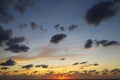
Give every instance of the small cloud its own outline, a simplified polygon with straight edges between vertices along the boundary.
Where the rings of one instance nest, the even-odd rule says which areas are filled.
[[[6,67],[2,67],[1,70],[8,70],[10,68]]]
[[[41,67],[41,65],[37,65],[34,67]]]
[[[106,0],[108,1],[101,1],[94,5],[89,9],[85,15],[85,18],[86,22],[90,23],[91,24],[96,25],[101,24],[99,23],[108,18],[110,18],[114,16],[119,12],[118,7],[120,7],[120,6],[116,6],[116,3],[120,3],[120,2],[116,0],[111,0],[113,1],[110,0]]]
[[[68,28],[69,32],[70,31],[74,30],[78,28],[78,25],[72,24],[74,25],[70,25]]]
[[[16,64],[16,62],[14,60],[10,59],[7,60],[7,61],[0,63],[1,66],[12,66]]]
[[[53,27],[57,30],[58,30],[60,26],[60,24],[57,24]]]
[[[37,28],[37,23],[35,22],[31,22],[30,25],[31,29],[34,30]]]
[[[92,47],[93,45],[92,46],[93,42],[91,39],[88,39],[85,44],[84,47],[87,49]]]
[[[62,58],[59,60],[65,60],[67,58]]]
[[[80,63],[77,62],[75,63],[72,64],[74,65],[78,65]]]
[[[100,65],[97,63],[92,64],[95,66],[96,66]]]
[[[58,43],[62,40],[68,36],[65,34],[57,34],[53,36],[52,35],[50,42],[53,43],[57,44]]]
[[[29,69],[33,67],[33,64],[27,64],[29,65],[25,65],[20,68],[22,68]]]
[[[48,68],[48,65],[42,64],[41,63],[41,67],[44,68]]]
[[[87,64],[88,62],[89,61],[85,61],[85,62],[78,63],[81,64]]]

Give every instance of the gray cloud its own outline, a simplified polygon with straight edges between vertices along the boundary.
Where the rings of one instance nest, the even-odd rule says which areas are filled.
[[[87,49],[92,47],[93,45],[92,46],[93,42],[91,39],[88,39],[85,44],[84,47]]]
[[[94,5],[89,9],[85,15],[85,18],[86,22],[90,23],[91,24],[97,25],[101,23],[100,22],[108,18],[110,18],[114,16],[118,13],[119,9],[118,11],[118,7],[120,8],[120,6],[115,5],[117,4],[115,3],[120,3],[120,1],[118,0],[109,0],[107,1],[101,1]]]
[[[52,43],[56,43],[56,44],[60,42],[62,40],[68,36],[65,34],[60,33],[62,34],[57,34],[51,37],[50,43],[51,42]]]
[[[7,67],[2,67],[1,70],[6,70],[10,68]]]
[[[7,61],[0,63],[1,66],[12,66],[16,64],[16,62],[14,60],[10,59],[7,60]]]
[[[29,69],[33,67],[33,64],[27,64],[29,65],[25,65],[20,68],[22,68]]]

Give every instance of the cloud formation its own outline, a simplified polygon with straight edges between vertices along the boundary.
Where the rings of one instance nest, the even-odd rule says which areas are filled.
[[[32,5],[30,0],[1,0],[0,3],[0,22],[4,23],[8,23],[7,24],[14,20],[15,17],[14,14],[11,13],[11,11],[15,11],[20,13],[24,13],[28,7],[30,7]]]
[[[94,25],[98,25],[104,20],[108,18],[110,18],[114,16],[119,12],[118,8],[120,8],[120,6],[117,5],[117,3],[120,3],[120,1],[118,0],[108,0],[106,1],[101,1],[94,5],[86,12],[85,17],[86,22]]]
[[[88,39],[85,44],[84,47],[87,49],[92,47],[93,41],[90,39]]]
[[[10,68],[7,67],[2,67],[1,70],[6,70]]]
[[[12,34],[12,30],[10,29],[6,29],[6,30],[2,28],[4,27],[0,25],[0,45],[1,47],[3,43],[4,43],[11,38]]]
[[[33,64],[27,64],[29,65],[25,65],[20,68],[22,68],[29,69],[33,67]]]
[[[51,38],[50,42],[53,43],[57,44],[58,43],[62,40],[68,36],[65,34],[60,33],[62,34],[57,34],[51,37]]]
[[[120,42],[113,40],[109,41],[111,40],[96,40],[88,39],[84,46],[87,50],[88,49],[94,46],[99,47],[100,45],[104,47],[115,46],[120,46]]]
[[[80,63],[78,64],[87,64],[88,62],[89,61],[85,61]]]
[[[16,62],[14,60],[10,59],[7,60],[7,61],[0,63],[1,66],[12,66],[16,64]]]

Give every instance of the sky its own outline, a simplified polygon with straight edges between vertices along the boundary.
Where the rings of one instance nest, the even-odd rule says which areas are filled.
[[[120,0],[1,0],[0,5],[0,73],[1,79],[8,78],[13,78],[14,75],[17,78],[23,78],[27,77],[38,78],[58,78],[86,78],[85,75],[88,78],[120,78],[120,66],[119,61],[120,53],[120,29],[119,25],[120,17]]]

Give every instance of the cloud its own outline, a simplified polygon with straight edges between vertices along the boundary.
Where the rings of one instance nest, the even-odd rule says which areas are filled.
[[[118,7],[120,7],[120,6],[115,5],[118,3],[120,3],[120,1],[116,0],[111,0],[113,1],[109,0],[107,1],[101,1],[94,5],[86,12],[85,17],[86,22],[87,22],[94,25],[98,25],[104,20],[108,18],[110,18],[114,16],[118,13],[119,9],[118,11]]]
[[[69,32],[70,31],[74,30],[78,28],[78,25],[72,24],[74,25],[70,25],[68,28]]]
[[[84,47],[87,49],[92,47],[93,45],[92,46],[93,42],[91,39],[88,39],[85,44]]]
[[[53,43],[57,44],[58,43],[62,40],[68,36],[65,34],[60,33],[62,34],[57,34],[51,37],[51,38],[50,42]]]
[[[29,69],[33,67],[33,64],[27,64],[29,65],[25,65],[20,68],[22,68]]]
[[[6,70],[10,68],[7,67],[2,67],[1,70]]]
[[[32,5],[30,0],[16,0],[18,1],[14,0],[1,0],[0,3],[0,22],[7,23],[7,24],[14,20],[15,19],[15,15],[11,13],[11,11],[15,11],[20,13],[24,13],[28,7],[32,6]]]
[[[89,61],[85,61],[85,62],[78,63],[81,64],[87,64],[88,62]]]
[[[35,22],[31,22],[30,25],[31,29],[34,30],[37,28],[37,23]]]
[[[5,29],[7,30],[3,29],[3,28],[0,24],[0,46],[2,46],[2,44],[11,38],[12,34],[12,30],[10,29]]]
[[[67,58],[62,58],[59,60],[63,60],[62,61],[66,59]]]
[[[95,66],[96,66],[100,65],[97,63],[92,64]]]
[[[101,44],[103,47],[114,46],[119,46],[120,44],[118,41],[111,40],[113,41],[105,40],[99,40],[101,41],[96,41],[96,45],[99,47]]]
[[[120,42],[113,40],[109,41],[111,40],[96,40],[88,39],[84,46],[87,50],[88,49],[94,46],[99,47],[100,45],[104,47],[115,46],[120,46]]]
[[[48,65],[42,64],[41,65],[37,65],[34,67],[37,67],[48,68]]]
[[[25,38],[23,37],[17,37],[9,39],[7,43],[5,44],[9,47],[4,50],[10,51],[15,53],[26,52],[28,51],[29,47],[28,47],[24,45],[21,45],[19,44],[25,41]]]
[[[16,45],[12,45],[5,49],[6,51],[10,51],[14,53],[27,52],[29,48],[30,47],[28,47],[24,45],[20,45],[14,44]]]
[[[16,64],[16,62],[14,60],[10,59],[7,60],[7,61],[0,63],[1,66],[12,66]]]
[[[78,28],[78,25],[74,24],[71,25],[67,27],[61,26],[60,24],[56,24],[54,27],[56,30],[65,31],[65,30],[72,31]]]
[[[120,73],[120,69],[116,68],[114,69],[113,70],[112,68],[111,73],[115,74]]]
[[[78,62],[74,63],[72,64],[74,65],[78,65]]]

